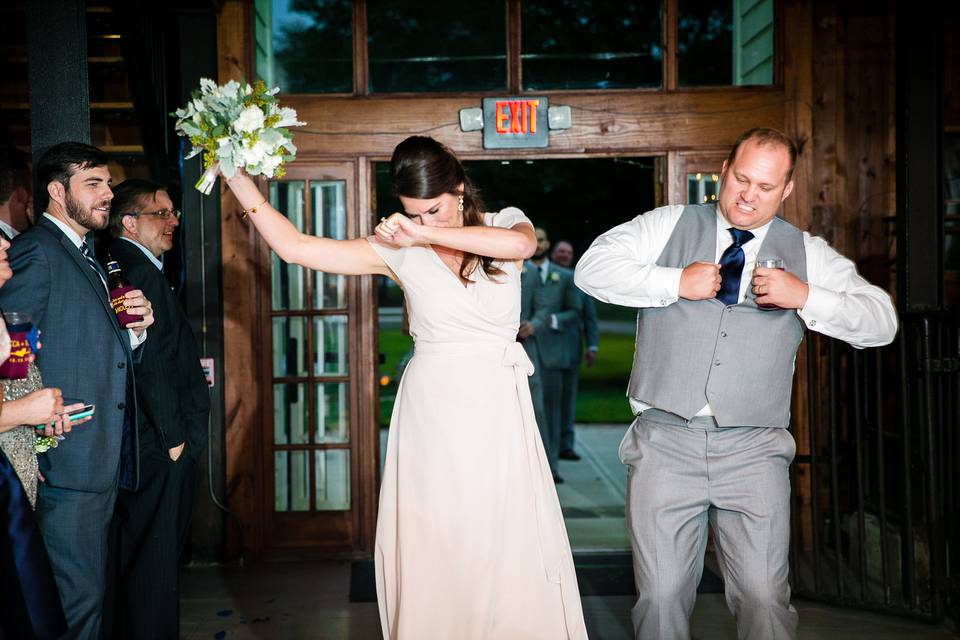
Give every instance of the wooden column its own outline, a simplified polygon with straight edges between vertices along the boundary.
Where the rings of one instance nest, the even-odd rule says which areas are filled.
[[[225,394],[226,488],[227,504],[240,522],[240,527],[227,527],[227,553],[241,550],[261,550],[263,537],[259,509],[262,474],[258,464],[262,450],[259,407],[264,377],[258,360],[260,325],[264,320],[257,311],[261,306],[250,298],[259,294],[255,236],[242,216],[241,207],[221,182],[221,221],[224,328],[224,374]],[[241,0],[227,0],[222,7],[218,22],[219,82],[250,79],[251,7]]]

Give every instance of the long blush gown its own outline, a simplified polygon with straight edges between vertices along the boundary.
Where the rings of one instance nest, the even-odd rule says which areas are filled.
[[[392,416],[380,495],[375,558],[379,608],[384,638],[399,640],[576,639],[587,638],[572,556],[555,488],[536,424],[527,378],[534,368],[516,337],[520,312],[520,274],[514,262],[497,263],[505,273],[490,280],[479,268],[466,287],[429,246],[391,248],[371,238],[369,242],[394,272],[403,287],[415,348],[401,381]],[[528,220],[518,209],[486,214],[486,224],[508,228]]]

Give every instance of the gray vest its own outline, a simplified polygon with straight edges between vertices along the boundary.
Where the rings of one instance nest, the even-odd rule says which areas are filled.
[[[641,308],[638,313],[636,348],[628,395],[653,407],[690,419],[709,402],[719,426],[787,427],[789,423],[791,394],[795,355],[805,329],[794,310],[762,310],[757,307],[752,291],[748,289],[744,302],[728,307],[715,298],[697,301],[682,299],[666,307]],[[716,212],[714,205],[687,205],[657,262],[659,266],[682,268],[696,261],[715,262],[717,249]],[[773,219],[759,252],[759,258],[778,257],[784,261],[785,269],[806,282],[806,258],[802,232],[779,217]],[[742,278],[749,278],[753,275],[745,269]]]

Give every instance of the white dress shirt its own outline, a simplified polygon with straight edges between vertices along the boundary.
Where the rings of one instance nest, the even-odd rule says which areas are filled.
[[[57,226],[76,247],[79,250],[86,240],[80,236],[71,228],[65,223],[46,212],[42,214]],[[135,349],[145,342],[148,331],[144,330],[139,337],[132,329],[127,329],[130,343],[131,349]],[[106,290],[105,282],[104,286]]]
[[[20,233],[16,229],[4,220],[0,219],[0,228],[11,240],[16,237]]]
[[[579,288],[601,301],[631,307],[664,307],[678,301],[682,268],[663,267],[655,264],[667,244],[684,209],[684,205],[671,205],[652,210],[612,229],[597,238],[576,265],[575,282]],[[859,275],[853,262],[839,254],[823,239],[803,232],[809,293],[805,306],[796,312],[809,329],[844,341],[858,348],[881,346],[892,342],[898,326],[896,311],[888,294]],[[742,302],[751,284],[752,273],[760,248],[769,228],[769,224],[751,230],[755,237],[743,245],[745,260],[738,302]],[[733,242],[729,229],[731,225],[717,208],[717,235],[715,263]],[[631,397],[631,404],[636,414],[649,407]],[[708,405],[697,415],[713,415]]]

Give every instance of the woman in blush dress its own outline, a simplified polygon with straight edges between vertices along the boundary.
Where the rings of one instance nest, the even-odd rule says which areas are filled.
[[[266,241],[282,260],[329,273],[385,275],[403,287],[415,352],[404,372],[391,420],[379,506],[375,556],[379,609],[385,639],[538,639],[587,638],[572,557],[553,480],[536,425],[527,377],[534,368],[516,337],[519,326],[521,262],[535,251],[536,239],[531,222],[515,207],[487,214],[457,157],[447,148],[429,137],[410,137],[396,147],[390,164],[393,189],[405,210],[381,221],[370,238],[340,241],[302,234],[268,204],[251,179],[241,174],[227,183]]]

